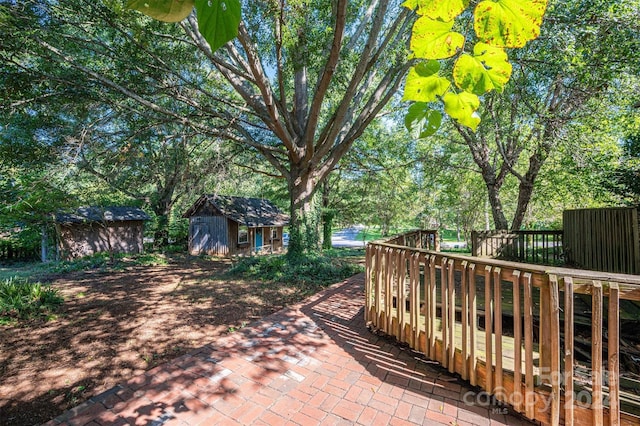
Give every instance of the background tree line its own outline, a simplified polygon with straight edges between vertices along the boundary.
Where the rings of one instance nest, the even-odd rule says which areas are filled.
[[[214,53],[207,47],[192,16],[178,25],[166,25],[125,9],[120,0],[70,1],[5,1],[0,4],[1,120],[0,125],[0,221],[3,229],[38,227],[57,209],[87,205],[134,204],[153,212],[155,243],[160,246],[186,237],[186,227],[178,216],[204,191],[270,198],[292,214],[293,252],[317,247],[320,224],[325,223],[325,241],[332,226],[359,223],[380,227],[384,233],[397,226],[444,227],[465,233],[478,228],[558,227],[562,209],[638,202],[639,71],[640,9],[639,1],[554,1],[549,4],[540,37],[512,55],[513,76],[503,91],[486,95],[480,110],[482,121],[476,133],[447,120],[435,135],[419,140],[402,126],[406,105],[401,100],[403,79],[408,68],[408,32],[415,16],[395,1],[334,1],[246,2],[238,38]]]

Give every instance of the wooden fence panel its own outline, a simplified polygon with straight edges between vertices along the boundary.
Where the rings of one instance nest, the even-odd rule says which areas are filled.
[[[605,209],[593,209],[567,210],[563,212],[564,240],[567,263],[587,269],[615,273],[640,274],[640,234],[638,228],[638,210],[634,208],[607,208]]]

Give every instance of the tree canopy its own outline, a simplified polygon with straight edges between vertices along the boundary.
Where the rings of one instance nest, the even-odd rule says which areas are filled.
[[[637,135],[639,49],[639,1],[576,1],[538,2],[493,1],[498,11],[519,3],[518,15],[532,8],[546,13],[539,32],[524,28],[525,38],[539,37],[516,49],[490,44],[487,35],[477,35],[488,2],[408,1],[349,1],[343,0],[243,2],[235,34],[216,48],[200,8],[218,7],[226,1],[179,1],[185,8],[164,10],[165,18],[179,23],[165,24],[125,7],[121,0],[68,0],[64,2],[27,0],[0,4],[0,88],[4,95],[0,101],[0,185],[5,223],[41,219],[54,209],[79,203],[122,202],[149,207],[157,219],[156,240],[165,242],[177,211],[202,192],[232,191],[242,195],[267,195],[289,205],[292,219],[291,250],[294,254],[318,246],[318,221],[362,222],[388,228],[398,224],[456,226],[463,231],[486,226],[487,213],[497,229],[555,223],[562,208],[637,201],[635,140]],[[419,97],[410,108],[400,97],[412,92]],[[451,112],[453,103],[466,112],[463,117]],[[131,1],[138,8],[154,2]],[[507,45],[523,45],[519,37]]]

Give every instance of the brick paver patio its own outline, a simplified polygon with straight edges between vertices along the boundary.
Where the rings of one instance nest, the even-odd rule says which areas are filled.
[[[365,326],[363,311],[363,274],[341,282],[298,305],[282,310],[249,327],[203,346],[197,350],[151,370],[93,398],[47,423],[47,425],[248,425],[352,425],[413,425],[417,424],[474,425],[507,425],[530,424],[508,408],[492,404],[478,392],[436,364],[369,331]]]

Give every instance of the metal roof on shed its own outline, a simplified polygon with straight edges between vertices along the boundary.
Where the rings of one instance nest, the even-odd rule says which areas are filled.
[[[55,214],[55,221],[58,223],[77,223],[98,222],[141,221],[150,220],[150,217],[141,209],[136,207],[118,206],[110,207],[81,207],[71,212],[60,212]]]
[[[207,203],[213,205],[222,215],[235,221],[242,225],[251,227],[264,226],[283,226],[289,224],[289,216],[285,214],[276,206],[271,201],[260,198],[253,198],[230,196],[225,196],[214,194],[208,194],[200,197],[194,204],[182,217],[188,218],[195,215],[200,208]]]

